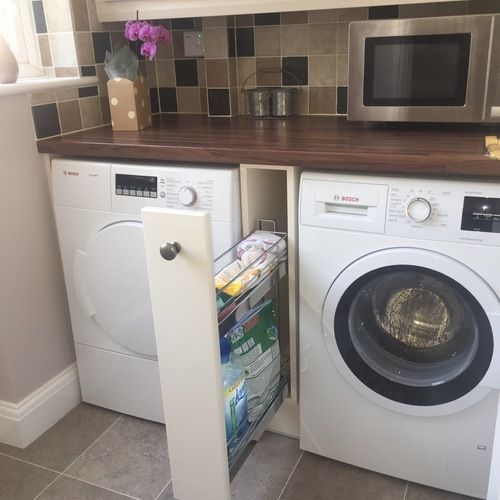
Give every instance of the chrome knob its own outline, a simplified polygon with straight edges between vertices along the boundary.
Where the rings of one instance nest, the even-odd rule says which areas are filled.
[[[179,243],[175,242],[173,243],[165,243],[160,246],[160,254],[165,260],[170,261],[174,260],[176,258],[177,254],[181,252],[181,247]]]

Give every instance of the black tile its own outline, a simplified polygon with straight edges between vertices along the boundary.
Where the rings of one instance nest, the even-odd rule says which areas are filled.
[[[37,139],[58,135],[61,133],[57,108],[56,103],[51,103],[32,107],[32,111],[36,135]]]
[[[230,104],[229,89],[208,89],[208,107],[210,115],[217,115],[219,116],[230,115]]]
[[[177,104],[176,87],[160,87],[159,90],[159,95],[161,112],[178,112]]]
[[[340,86],[338,87],[337,88],[337,114],[347,114],[347,94],[348,88],[344,86]]]
[[[129,41],[129,47],[137,56],[139,60],[145,60],[144,56],[142,56],[141,52],[141,48],[142,42],[139,40],[135,41]]]
[[[282,57],[282,68],[292,74],[296,76],[299,81],[301,85],[308,85],[308,57]],[[290,75],[284,72],[283,71],[282,80],[282,85],[297,85],[297,81]]]
[[[252,57],[254,56],[254,28],[236,28],[236,46],[237,56],[239,57],[243,56]]]
[[[36,0],[32,2],[32,6],[36,31],[38,33],[47,33],[47,28],[45,16],[44,11],[43,2],[40,0]]]
[[[154,113],[158,113],[160,110],[158,96],[158,88],[151,88],[150,90],[150,94],[151,112]]]
[[[171,25],[172,29],[194,29],[194,18],[184,18],[182,19],[175,19],[171,20]]]
[[[78,88],[78,92],[79,98],[89,97],[98,95],[98,87],[96,86],[91,86],[89,87],[80,87]]]
[[[92,32],[92,37],[94,52],[95,61],[97,64],[105,62],[104,61],[106,51],[111,51],[111,47],[110,36],[108,32]]]
[[[81,73],[82,77],[91,76],[96,76],[96,70],[95,66],[81,66]]]
[[[196,59],[179,59],[174,61],[175,67],[176,80],[177,86],[198,86],[197,62]]]
[[[229,28],[228,31],[228,56],[231,57],[235,57],[236,55],[236,48],[235,33],[235,29],[233,28]]]
[[[395,19],[399,17],[399,5],[388,5],[386,6],[369,7],[369,19]]]
[[[261,25],[279,25],[280,23],[280,13],[266,13],[262,14],[255,14],[254,19],[255,17],[255,24],[256,26]]]

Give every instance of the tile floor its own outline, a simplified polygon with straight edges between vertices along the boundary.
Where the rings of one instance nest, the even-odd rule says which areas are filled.
[[[128,499],[151,500],[173,500],[166,438],[163,426],[85,404],[81,404],[23,451],[0,443],[0,500],[123,500]],[[266,432],[257,444],[231,484],[233,500],[465,500],[467,497],[436,490],[350,466],[300,451],[296,440]]]

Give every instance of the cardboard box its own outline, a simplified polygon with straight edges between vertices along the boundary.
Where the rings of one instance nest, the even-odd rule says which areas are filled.
[[[122,78],[118,78],[108,81],[107,84],[111,115],[112,125],[114,131],[139,131],[152,125],[148,83],[143,76],[139,76],[136,80],[132,81]]]

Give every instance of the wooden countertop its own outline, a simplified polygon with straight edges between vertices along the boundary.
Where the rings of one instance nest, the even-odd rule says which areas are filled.
[[[392,172],[412,174],[462,175],[500,177],[500,161],[487,157],[484,141],[484,135],[500,135],[500,125],[490,126],[471,125],[373,124],[349,122],[343,118],[303,116],[284,120],[253,120],[242,116],[231,118],[209,118],[199,115],[158,115],[153,118],[154,126],[139,132],[113,132],[110,126],[102,127],[44,140],[38,142],[38,152],[59,155],[127,159],[240,164],[287,165],[311,168],[379,172]]]

